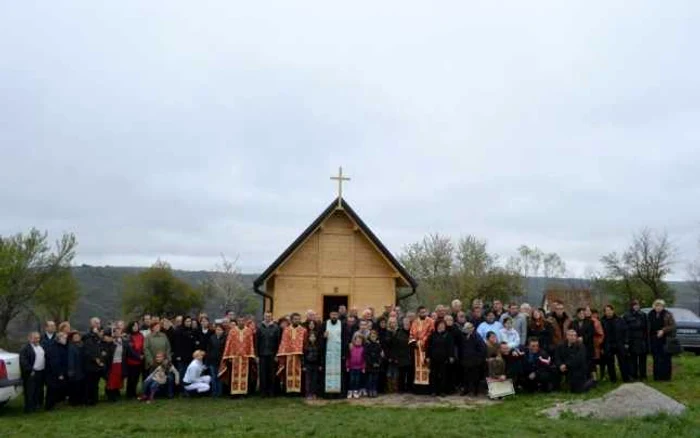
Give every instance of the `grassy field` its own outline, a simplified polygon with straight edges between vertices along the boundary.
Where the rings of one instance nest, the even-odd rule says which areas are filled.
[[[520,436],[590,437],[597,435],[624,437],[700,437],[700,357],[687,355],[676,360],[677,366],[673,383],[649,383],[689,407],[684,416],[672,418],[665,416],[614,421],[604,421],[566,417],[556,420],[540,417],[538,411],[559,401],[580,398],[566,394],[536,395],[516,395],[499,404],[470,410],[454,408],[431,408],[411,409],[362,407],[344,403],[312,407],[297,399],[280,398],[263,400],[256,398],[241,400],[180,399],[147,405],[125,400],[116,404],[101,403],[96,408],[78,408],[60,407],[56,411],[27,416],[22,413],[21,400],[16,400],[0,411],[0,437],[143,437],[282,436],[368,436],[381,435],[389,437],[428,436]],[[605,383],[585,397],[597,397],[612,389],[612,385]]]

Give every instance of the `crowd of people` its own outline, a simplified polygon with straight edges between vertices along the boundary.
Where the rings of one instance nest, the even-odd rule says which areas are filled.
[[[551,314],[526,304],[510,304],[506,309],[498,299],[487,305],[477,298],[466,311],[458,299],[449,306],[438,305],[432,313],[422,306],[409,313],[396,306],[387,306],[380,314],[370,307],[361,311],[342,307],[332,310],[324,322],[314,311],[307,311],[304,320],[298,312],[276,320],[267,312],[259,324],[254,317],[229,314],[212,322],[206,314],[168,318],[148,314],[133,322],[116,321],[104,326],[99,318],[90,319],[87,334],[74,331],[69,322],[46,322],[43,333],[33,332],[20,354],[26,412],[53,408],[60,403],[94,405],[98,402],[100,382],[104,379],[105,399],[112,403],[123,397],[148,403],[157,398],[220,396],[303,394],[306,398],[327,397],[375,397],[383,393],[461,394],[475,396],[486,391],[487,382],[509,380],[517,391],[542,392],[565,390],[585,392],[603,378],[616,383],[619,373],[623,382],[647,379],[647,355],[652,354],[654,380],[671,380],[671,352],[668,345],[675,335],[675,321],[662,300],[657,300],[648,316],[634,300],[620,317],[612,305],[605,306],[602,315],[589,307],[576,309],[573,317],[566,313],[564,303],[554,303]]]

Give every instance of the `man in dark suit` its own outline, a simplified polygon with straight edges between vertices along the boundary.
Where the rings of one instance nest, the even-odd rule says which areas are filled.
[[[48,349],[49,345],[55,341],[56,331],[56,323],[50,320],[45,322],[44,332],[41,336],[40,345],[46,350]]]
[[[46,358],[44,348],[40,345],[41,339],[39,332],[31,332],[28,338],[29,342],[20,350],[20,364],[24,395],[24,409],[25,413],[35,412],[42,407],[44,400],[44,373],[46,365]]]
[[[100,321],[96,318],[92,318],[90,324],[90,331],[84,335],[82,352],[83,354],[83,369],[85,377],[85,394],[84,399],[87,405],[96,405],[99,397],[99,383],[104,371],[104,365],[103,351],[101,344],[101,334]]]
[[[276,354],[279,346],[281,331],[278,325],[273,319],[271,312],[265,312],[263,322],[259,325],[257,329],[255,347],[256,345],[256,353],[259,359],[258,364],[259,368],[260,388],[261,396],[265,397],[274,395],[276,365]]]

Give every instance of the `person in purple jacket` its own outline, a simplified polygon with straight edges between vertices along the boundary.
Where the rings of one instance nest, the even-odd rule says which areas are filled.
[[[346,369],[349,374],[349,386],[347,398],[360,398],[360,393],[362,380],[362,376],[365,372],[366,368],[366,364],[364,354],[364,338],[359,332],[354,335],[352,343],[349,348],[349,353],[346,360]]]

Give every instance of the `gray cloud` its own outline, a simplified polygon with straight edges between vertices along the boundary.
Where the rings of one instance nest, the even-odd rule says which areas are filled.
[[[0,157],[0,234],[13,233],[35,226],[56,233],[73,230],[80,239],[79,263],[147,265],[160,256],[179,268],[208,269],[218,262],[218,254],[239,255],[244,271],[260,271],[331,201],[335,190],[328,178],[341,163],[353,179],[346,191],[347,199],[394,252],[431,231],[457,236],[469,233],[488,239],[493,250],[507,257],[523,242],[560,253],[578,275],[609,251],[623,248],[633,232],[645,226],[668,231],[680,248],[680,260],[692,258],[700,228],[696,200],[700,194],[700,67],[695,56],[700,8],[695,2],[636,2],[633,8],[624,2],[563,3],[550,8],[529,4],[430,4],[423,2],[357,2],[342,6],[320,2],[246,4],[128,1],[96,8],[91,2],[70,2],[52,8],[39,1],[0,5]]]

